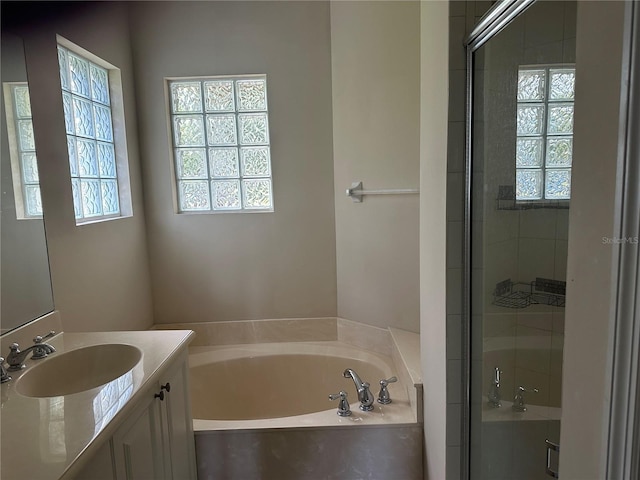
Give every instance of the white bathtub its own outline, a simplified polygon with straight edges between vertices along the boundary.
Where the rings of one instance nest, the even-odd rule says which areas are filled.
[[[297,480],[381,478],[423,479],[422,448],[423,431],[409,402],[406,386],[399,382],[390,384],[389,389],[393,402],[386,406],[376,402],[373,412],[360,411],[353,380],[342,377],[345,368],[352,368],[368,383],[377,399],[380,379],[395,375],[400,377],[390,358],[336,341],[190,347],[189,363],[198,474],[200,480],[216,479],[235,480],[260,479]],[[338,401],[329,401],[328,394],[347,390],[352,412],[350,417],[337,416]]]
[[[195,431],[206,431],[220,429],[265,428],[345,425],[354,424],[416,423],[416,416],[409,403],[406,386],[399,382],[388,385],[393,403],[386,405],[375,403],[372,412],[361,412],[353,380],[343,377],[344,369],[353,368],[362,379],[370,383],[372,392],[377,398],[380,379],[398,375],[391,359],[337,341],[329,342],[310,342],[276,343],[227,346],[191,347],[189,356],[192,409]],[[336,414],[338,401],[329,401],[328,394],[346,390],[353,414],[349,417],[340,417]]]

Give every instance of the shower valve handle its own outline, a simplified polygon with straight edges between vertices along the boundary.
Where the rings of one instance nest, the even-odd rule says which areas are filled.
[[[524,401],[524,393],[537,393],[540,391],[536,388],[528,389],[523,386],[518,386],[516,395],[515,395],[512,407],[513,411],[522,412],[528,411]]]
[[[345,391],[341,391],[336,394],[330,394],[328,399],[332,400],[340,399],[338,407],[337,415],[346,417],[351,415],[352,413],[350,409],[350,406],[347,399],[347,394]]]

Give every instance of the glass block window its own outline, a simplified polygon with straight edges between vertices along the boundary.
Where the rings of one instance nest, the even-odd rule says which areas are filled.
[[[7,104],[6,112],[9,138],[12,172],[14,183],[14,193],[16,201],[16,214],[18,219],[41,218],[43,213],[40,190],[38,169],[28,84],[24,82],[5,83],[4,88]]]
[[[168,82],[173,149],[177,187],[178,212],[273,211],[273,206],[266,76],[262,75],[172,80]]]
[[[517,128],[516,151],[516,200],[521,201],[550,200],[566,200],[570,199],[573,134],[575,67],[534,66],[520,68],[518,72],[516,124]]]
[[[58,55],[64,113],[75,216],[77,223],[96,220],[107,217],[120,216],[121,212],[112,113],[109,79],[109,70],[82,56],[58,44]]]

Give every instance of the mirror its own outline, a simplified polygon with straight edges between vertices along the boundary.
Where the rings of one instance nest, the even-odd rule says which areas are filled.
[[[31,116],[23,42],[21,38],[3,29],[1,36],[1,71],[2,87],[0,120],[1,140],[1,151],[0,244],[1,255],[0,262],[0,333],[5,333],[53,310],[53,300],[38,178],[34,137]]]

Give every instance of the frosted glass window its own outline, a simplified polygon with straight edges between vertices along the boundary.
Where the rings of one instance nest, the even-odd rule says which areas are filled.
[[[75,216],[77,223],[88,220],[92,220],[120,215],[120,201],[109,80],[109,70],[58,44],[58,54],[64,114]]]
[[[16,216],[21,219],[40,218],[43,212],[40,193],[39,176],[34,134],[31,113],[31,106],[28,86],[26,82],[17,82],[15,83],[5,83],[4,88],[7,101],[6,107],[7,125],[12,127],[8,128],[12,171],[15,188],[14,195],[16,199]]]
[[[168,85],[173,145],[174,166],[177,185],[177,205],[179,213],[204,211],[217,212],[273,211],[269,124],[267,106],[267,84],[265,75],[169,80]]]
[[[549,200],[570,200],[571,168],[573,160],[573,129],[575,82],[575,69],[571,67],[538,66],[520,68],[518,72],[516,119],[516,201]]]

